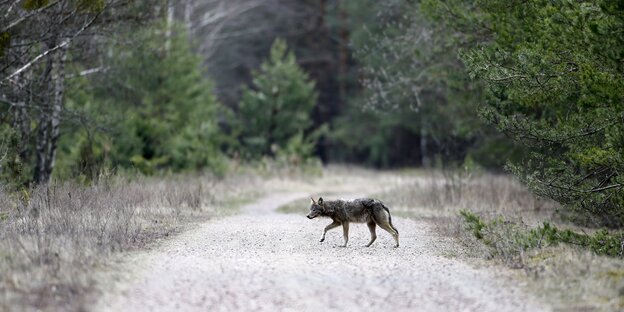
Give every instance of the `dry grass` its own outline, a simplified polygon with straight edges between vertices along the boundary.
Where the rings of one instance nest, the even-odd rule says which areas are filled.
[[[323,178],[315,182],[312,188],[309,189],[310,195],[316,199],[322,197],[327,200],[341,197],[358,195],[363,196],[367,194],[383,193],[386,194],[400,188],[408,187],[414,185],[415,181],[419,180],[422,172],[415,170],[383,171],[371,170],[358,167],[342,165],[338,166],[334,165],[326,168],[323,174]],[[276,210],[282,213],[293,213],[305,215],[309,212],[310,202],[310,198],[305,198],[283,205]]]
[[[516,234],[547,221],[561,228],[576,228],[562,221],[557,214],[558,205],[551,201],[537,198],[519,182],[509,176],[484,173],[470,173],[463,171],[446,172],[432,171],[419,175],[422,177],[413,183],[376,195],[381,199],[393,207],[393,212],[406,217],[430,219],[440,234],[455,239],[460,247],[456,253],[469,257],[489,259],[512,268],[523,270],[530,281],[531,290],[558,308],[565,310],[582,310],[615,311],[624,309],[624,264],[621,260],[593,254],[589,251],[573,246],[547,246],[538,249],[524,250],[516,239]],[[476,238],[459,215],[460,210],[470,210],[487,221],[500,220],[498,226],[487,228],[487,244]]]
[[[309,198],[303,198],[301,199],[295,200],[279,207],[275,210],[281,213],[307,215],[309,212],[311,201]],[[310,194],[310,196],[316,199],[323,196],[326,198],[331,197],[334,195],[338,195],[334,192],[330,191],[322,191],[324,192]]]
[[[269,192],[291,191],[317,193],[321,190],[343,192],[385,190],[380,184],[399,185],[407,181],[402,175],[381,173],[353,167],[291,167],[270,162],[262,162],[253,165],[239,166],[231,164],[229,174],[222,178],[206,175],[178,175],[162,177],[101,177],[97,183],[87,186],[69,182],[53,184],[17,194],[0,191],[0,310],[33,310],[66,311],[83,310],[99,289],[93,274],[95,268],[103,267],[117,255],[123,252],[147,248],[155,241],[174,234],[196,222],[237,213],[239,206]]]
[[[235,213],[239,205],[256,195],[289,184],[282,179],[240,171],[222,178],[206,175],[127,179],[119,177],[108,177],[91,186],[83,186],[72,183],[59,183],[18,194],[0,193],[0,310],[79,310],[86,304],[85,300],[95,287],[95,282],[89,272],[115,253],[143,248],[157,239],[171,235],[190,224],[211,218]],[[291,179],[296,179],[295,174],[291,174]]]
[[[409,184],[378,195],[382,199],[386,201],[393,206],[393,210],[407,216],[431,218],[456,216],[460,210],[467,209],[486,215],[509,214],[533,222],[552,218],[557,207],[553,202],[536,198],[524,187],[517,181],[508,176],[484,173],[469,173],[462,171],[445,172],[435,171],[429,171],[418,174],[420,178]]]
[[[599,256],[589,251],[567,246],[559,245],[528,251],[522,255],[523,269],[530,278],[531,285],[536,294],[553,303],[555,307],[563,311],[624,311],[624,264],[621,259]]]
[[[89,303],[85,301],[96,285],[90,271],[120,252],[144,248],[160,238],[172,235],[192,223],[237,212],[237,207],[256,196],[267,192],[291,190],[305,191],[322,196],[357,192],[374,194],[392,207],[393,212],[403,216],[430,219],[441,233],[460,242],[459,254],[491,259],[525,271],[534,291],[563,309],[590,310],[622,310],[624,303],[624,264],[618,259],[603,257],[569,246],[554,246],[528,251],[519,250],[507,230],[525,228],[546,220],[557,223],[556,204],[536,198],[517,181],[503,175],[412,171],[383,173],[355,168],[331,167],[322,172],[290,169],[268,165],[251,170],[239,168],[224,178],[202,175],[128,179],[120,177],[104,178],[98,183],[87,187],[69,183],[61,183],[20,194],[8,194],[0,191],[0,310],[78,310]],[[487,219],[502,218],[512,223],[513,227],[501,227],[497,235],[498,253],[479,241],[467,230],[457,213],[463,209],[468,209]],[[286,212],[307,212],[308,199],[282,208]]]

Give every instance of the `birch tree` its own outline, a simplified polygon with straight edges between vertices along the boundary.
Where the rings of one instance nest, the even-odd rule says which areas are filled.
[[[80,47],[73,48],[76,43],[88,41],[99,26],[117,22],[120,18],[110,15],[111,9],[128,5],[128,1],[102,0],[83,0],[77,1],[61,0],[27,1],[8,0],[0,2],[0,53],[0,123],[8,124],[10,129],[19,139],[17,145],[19,161],[27,172],[28,163],[33,164],[29,173],[35,183],[48,183],[55,165],[61,125],[68,115],[64,108],[64,98],[66,83],[66,66],[70,55],[80,55]]]

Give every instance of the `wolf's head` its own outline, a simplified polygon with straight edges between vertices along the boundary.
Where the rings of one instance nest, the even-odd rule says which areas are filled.
[[[312,199],[311,197],[311,204],[309,213],[306,218],[312,219],[319,216],[323,214],[324,210],[324,206],[323,199],[319,197],[318,201],[314,201],[313,197]]]

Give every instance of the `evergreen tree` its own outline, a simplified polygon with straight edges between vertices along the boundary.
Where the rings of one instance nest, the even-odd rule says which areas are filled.
[[[262,64],[259,72],[253,74],[252,87],[245,87],[239,108],[239,118],[240,136],[245,156],[251,158],[257,158],[264,155],[275,156],[279,150],[304,151],[309,154],[299,156],[307,157],[311,155],[312,149],[308,146],[313,145],[317,135],[312,135],[310,127],[312,125],[311,114],[316,103],[317,95],[314,84],[303,70],[298,66],[294,53],[288,50],[285,41],[277,39],[271,49],[269,59]],[[291,144],[307,145],[307,148],[297,148],[287,145]],[[300,135],[301,139],[297,139]]]
[[[465,33],[480,34],[480,42],[463,53],[462,57],[471,74],[485,83],[488,97],[482,115],[502,131],[530,148],[531,152],[522,161],[510,164],[509,168],[522,179],[538,194],[557,200],[576,213],[577,220],[593,224],[617,227],[624,225],[624,100],[624,6],[622,1],[595,1],[545,0],[518,1],[498,0],[491,1],[427,0],[427,4],[438,21],[446,20],[453,27]]]
[[[441,160],[438,164],[453,166],[462,163],[469,158],[486,167],[501,168],[507,158],[516,157],[518,151],[509,140],[479,118],[476,111],[484,96],[481,83],[469,80],[466,69],[456,55],[461,46],[474,40],[469,36],[458,32],[441,23],[433,23],[425,17],[419,2],[401,0],[389,2],[368,1],[364,4],[352,5],[353,15],[370,17],[364,27],[355,28],[351,36],[356,58],[361,65],[361,77],[365,90],[361,96],[353,99],[348,112],[334,123],[336,131],[332,138],[358,158],[379,166],[398,165],[433,165],[434,160]],[[368,120],[369,130],[359,121],[363,118]],[[358,135],[364,131],[368,132],[367,136]]]
[[[90,164],[89,159],[94,157],[115,167],[135,168],[144,173],[150,174],[163,169],[175,171],[206,168],[214,170],[222,170],[221,153],[219,149],[220,137],[217,124],[217,111],[220,106],[212,92],[212,83],[202,76],[200,58],[192,52],[188,39],[184,31],[177,29],[167,45],[163,45],[162,28],[147,30],[133,36],[140,44],[129,49],[123,46],[116,48],[109,62],[112,67],[102,79],[93,80],[91,87],[94,91],[85,93],[78,84],[69,97],[72,106],[83,110],[104,133],[87,125],[82,132],[67,138],[67,156],[71,158],[72,174],[85,174],[82,164]]]

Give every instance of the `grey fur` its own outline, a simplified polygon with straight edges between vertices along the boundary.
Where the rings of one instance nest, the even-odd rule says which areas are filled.
[[[342,225],[343,229],[343,233],[345,244],[341,247],[346,247],[348,242],[349,223],[366,223],[371,233],[371,241],[365,246],[368,247],[376,240],[376,225],[390,233],[394,237],[396,244],[394,247],[399,247],[399,234],[397,229],[392,225],[391,216],[388,208],[381,202],[377,200],[369,198],[357,199],[348,201],[342,200],[324,201],[320,197],[316,202],[313,198],[307,218],[311,219],[318,217],[326,217],[330,218],[334,221],[325,228],[320,242],[324,241],[327,231]]]

